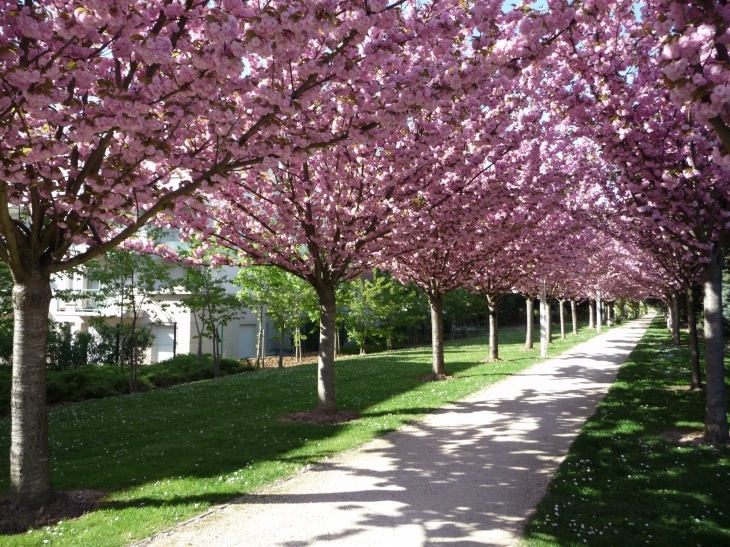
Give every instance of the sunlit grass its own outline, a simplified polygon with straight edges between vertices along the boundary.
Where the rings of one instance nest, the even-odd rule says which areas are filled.
[[[704,392],[666,390],[670,386],[689,384],[689,352],[686,346],[678,348],[671,345],[671,337],[663,326],[663,319],[657,319],[622,368],[606,399],[575,441],[526,530],[523,542],[526,547],[544,547],[588,545],[603,546],[717,546],[730,544],[730,450],[701,446],[677,446],[662,439],[658,434],[674,427],[703,428]]]
[[[316,407],[316,365],[274,369],[188,384],[154,392],[88,401],[50,409],[50,435],[53,485],[56,490],[94,489],[108,491],[109,507],[44,530],[0,538],[0,545],[118,546],[145,537],[201,513],[215,505],[255,491],[268,484],[395,429],[444,404],[460,398],[540,361],[536,352],[523,352],[524,329],[501,330],[501,362],[478,364],[488,353],[485,336],[447,342],[446,367],[457,379],[429,384],[414,379],[430,372],[430,347],[342,359],[336,363],[337,398],[340,409],[360,411],[362,419],[345,425],[320,426],[280,422],[280,415]],[[596,334],[586,328],[564,341],[556,340],[550,351],[556,354]],[[0,454],[9,452],[9,420],[0,420]],[[5,457],[0,468],[0,490],[7,491],[8,469]]]

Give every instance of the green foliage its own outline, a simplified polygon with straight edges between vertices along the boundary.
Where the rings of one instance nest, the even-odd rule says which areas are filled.
[[[383,341],[387,349],[393,349],[395,342],[401,341],[405,338],[403,330],[420,324],[428,318],[428,304],[424,296],[412,286],[404,285],[395,279],[387,272],[375,270],[371,279],[361,277],[353,281],[343,284],[343,293],[340,304],[348,310],[344,322],[349,338],[355,341],[361,353],[365,352],[366,344],[375,340]]]
[[[129,384],[127,375],[119,367],[111,365],[100,366],[89,364],[83,364],[64,369],[56,367],[47,371],[47,401],[49,405],[115,396],[129,393]],[[148,391],[215,377],[211,354],[204,355],[201,365],[197,363],[197,356],[192,354],[183,354],[156,364],[139,368],[137,391]],[[11,366],[1,366],[0,371],[0,415],[7,415],[10,409]],[[224,358],[221,361],[221,374],[225,376],[254,370],[250,362]]]
[[[266,306],[266,312],[279,332],[278,341],[283,344],[283,335],[290,329],[295,329],[299,337],[304,338],[301,328],[307,320],[318,315],[318,303],[317,296],[313,288],[305,281],[279,268],[271,266],[252,266],[240,270],[234,281],[241,289],[238,294],[238,298],[241,304],[253,310],[261,321],[261,309]],[[297,345],[299,340],[293,340]]]
[[[184,288],[190,295],[180,301],[179,305],[190,310],[193,316],[197,331],[196,339],[206,337],[213,340],[213,355],[215,372],[217,377],[220,365],[220,329],[243,314],[241,302],[233,295],[228,293],[226,286],[229,280],[221,270],[213,268],[208,265],[186,266],[182,282]],[[202,359],[199,354],[198,360]]]
[[[166,387],[214,377],[214,366],[212,357],[209,353],[202,356],[202,361],[199,365],[196,354],[181,354],[150,366],[145,367],[140,370],[140,377],[146,379],[156,388]],[[228,358],[220,358],[221,375],[225,376],[253,370],[253,367],[248,360],[240,361]]]
[[[49,321],[48,343],[47,350],[47,360],[49,369],[67,369],[80,367],[87,364],[89,347],[94,345],[90,334],[82,332],[70,333],[70,325],[57,323]]]
[[[98,365],[118,363],[119,357],[119,352],[118,343],[121,345],[122,333],[118,324],[107,324],[106,317],[101,316],[89,318],[89,324],[97,334],[93,338],[93,342],[87,353],[87,358],[88,362]]]
[[[94,292],[94,298],[102,307],[120,305],[126,317],[136,319],[141,307],[154,301],[156,295],[170,290],[172,283],[167,265],[156,257],[149,255],[121,249],[117,249],[108,252],[101,258],[89,262],[84,266],[83,275],[90,281],[99,282],[99,290]],[[88,292],[77,296],[89,298]]]
[[[485,324],[488,316],[488,309],[485,300],[481,297],[477,296],[466,290],[461,288],[448,292],[443,297],[443,312],[444,326],[445,330],[453,335],[460,329],[461,335],[465,335],[465,328],[478,322]]]
[[[90,399],[108,397],[128,393],[129,388],[127,375],[117,368],[110,366],[99,367],[94,365],[87,365],[72,369],[49,372],[47,376],[47,402],[52,405],[64,402],[72,402]],[[152,388],[146,383],[140,383],[145,385],[141,390],[147,390]]]
[[[120,352],[117,356],[122,369],[125,362],[129,364],[130,383],[133,390],[137,389],[137,372],[146,349],[152,342],[152,333],[148,327],[142,328],[137,323],[143,308],[153,315],[156,308],[162,311],[163,306],[156,302],[156,296],[171,289],[172,283],[169,273],[169,267],[158,258],[153,256],[122,249],[117,249],[108,252],[100,259],[90,261],[84,266],[83,275],[90,281],[99,282],[99,289],[93,293],[98,304],[103,307],[118,305],[121,311],[119,320],[123,325],[120,332]],[[80,297],[89,298],[88,292],[82,292]],[[108,337],[106,339],[104,352],[108,344]]]

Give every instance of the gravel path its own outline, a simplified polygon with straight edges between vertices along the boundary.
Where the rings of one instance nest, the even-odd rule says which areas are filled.
[[[438,411],[419,421],[257,494],[245,497],[206,516],[158,535],[140,544],[147,546],[267,546],[300,547],[315,545],[378,546],[406,547],[427,545],[472,546],[509,545],[517,542],[525,522],[545,492],[554,471],[587,418],[591,416],[614,379],[618,369],[648,327],[651,316],[615,328],[555,358],[547,360]]]

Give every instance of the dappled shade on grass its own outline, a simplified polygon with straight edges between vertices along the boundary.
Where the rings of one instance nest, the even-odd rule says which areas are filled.
[[[430,372],[430,348],[385,353],[340,360],[336,365],[338,408],[361,413],[361,419],[343,424],[315,425],[280,421],[280,416],[316,408],[316,364],[268,370],[189,384],[153,392],[91,401],[50,409],[50,425],[53,483],[57,490],[95,489],[111,491],[110,505],[81,519],[24,535],[3,537],[3,545],[43,545],[43,540],[52,539],[54,545],[123,545],[203,512],[206,508],[256,490],[312,464],[359,445],[437,408],[538,362],[539,357],[521,352],[525,329],[506,329],[502,334],[502,363],[477,364],[488,352],[484,336],[447,343],[447,372],[460,378],[445,382],[419,382],[415,378]],[[579,336],[554,343],[556,353],[596,334],[586,328]],[[0,451],[8,451],[9,420],[0,421]],[[7,490],[7,472],[0,468],[0,488]]]
[[[622,368],[607,397],[573,444],[569,453],[550,485],[549,493],[541,502],[525,533],[525,544],[531,547],[579,545],[613,546],[689,546],[730,545],[730,449],[701,444],[669,442],[663,438],[671,429],[701,430],[704,416],[704,392],[681,389],[667,389],[688,384],[690,379],[689,350],[687,346],[675,347],[661,320],[657,319]]]

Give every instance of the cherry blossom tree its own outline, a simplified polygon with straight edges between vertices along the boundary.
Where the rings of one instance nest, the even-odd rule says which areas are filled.
[[[409,39],[400,29],[399,3],[380,0],[335,3],[327,0],[262,1],[220,0],[71,0],[4,1],[0,19],[2,25],[0,119],[3,173],[0,183],[0,260],[9,265],[14,281],[14,338],[10,496],[15,504],[30,508],[47,504],[53,497],[50,480],[45,399],[46,335],[51,275],[80,265],[120,244],[185,194],[227,181],[230,173],[286,158],[289,154],[364,134],[386,97],[370,100],[390,83],[375,78],[393,60],[392,72],[402,67],[394,59],[395,43]],[[345,126],[323,125],[324,113],[360,96],[359,117]],[[402,87],[408,87],[408,73],[403,73]]]
[[[722,4],[713,2],[687,4],[676,2],[649,2],[643,6],[642,17],[636,18],[633,2],[621,1],[607,3],[589,2],[556,50],[551,82],[564,91],[550,97],[550,105],[561,112],[555,115],[570,121],[578,134],[594,140],[607,166],[606,196],[620,204],[623,214],[643,220],[646,229],[686,257],[700,264],[704,291],[706,390],[705,439],[718,444],[728,440],[727,403],[725,390],[721,308],[721,273],[730,240],[730,184],[724,152],[724,81],[726,70],[722,64],[725,37],[715,34],[723,28],[722,16],[711,24],[705,16]],[[659,11],[669,5],[668,12]]]

